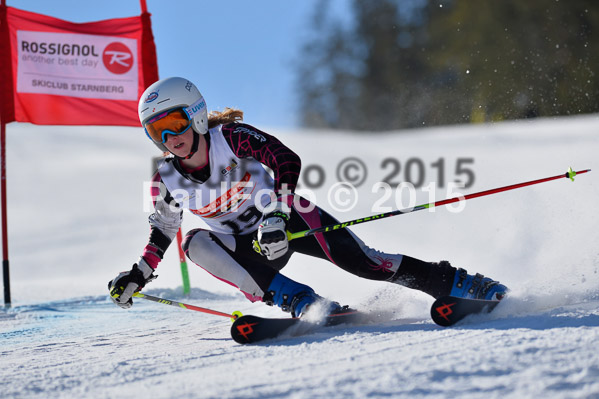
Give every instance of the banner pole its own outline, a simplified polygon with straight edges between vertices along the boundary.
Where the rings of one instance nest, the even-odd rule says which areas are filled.
[[[145,0],[140,0],[140,5],[142,14],[147,13],[147,5]]]
[[[12,75],[10,55],[10,42],[8,33],[7,18],[7,9],[5,0],[1,0],[0,35],[0,47],[2,48],[1,61],[3,65],[2,72],[7,74],[3,76],[3,80],[0,84],[0,95],[4,98],[0,111],[0,199],[0,209],[2,240],[2,260],[4,295],[4,304],[7,308],[11,306],[11,299],[8,252],[7,204],[6,171],[6,121],[11,120],[10,116],[14,110],[12,102]]]
[[[11,305],[10,279],[9,274],[8,239],[7,219],[6,170],[6,126],[5,121],[0,115],[0,166],[1,172],[0,185],[1,195],[0,193],[2,228],[2,246],[3,262],[2,260],[3,270],[4,298],[4,303],[5,307],[10,307]]]

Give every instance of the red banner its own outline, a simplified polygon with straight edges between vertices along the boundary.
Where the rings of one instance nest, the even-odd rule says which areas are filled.
[[[150,15],[146,12],[137,17],[115,19],[79,24],[13,8],[2,6],[0,10],[0,72],[2,77],[12,77],[12,81],[6,78],[0,87],[2,98],[2,118],[4,122],[18,121],[49,125],[114,125],[139,126],[137,111],[137,100],[147,86],[158,80],[156,53],[150,23]]]

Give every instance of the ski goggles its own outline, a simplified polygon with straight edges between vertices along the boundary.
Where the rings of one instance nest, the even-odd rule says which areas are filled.
[[[168,110],[150,119],[143,124],[146,134],[150,139],[157,143],[165,143],[167,138],[166,134],[175,135],[180,135],[185,133],[192,125],[193,117],[203,111],[205,112],[206,104],[202,96],[196,102],[188,107],[181,107]]]
[[[185,133],[192,125],[192,118],[187,113],[184,108],[176,108],[162,113],[152,118],[144,123],[144,128],[147,135],[150,139],[157,143],[165,143],[167,139],[166,135],[180,135]]]

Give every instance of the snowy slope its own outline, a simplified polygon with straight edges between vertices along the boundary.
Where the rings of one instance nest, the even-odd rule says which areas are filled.
[[[597,162],[599,116],[579,117],[425,129],[397,134],[369,134],[271,131],[301,155],[304,167],[317,164],[326,174],[323,187],[315,191],[316,201],[343,221],[378,212],[372,204],[397,207],[393,198],[383,202],[381,192],[371,192],[372,185],[393,173],[391,158],[400,162],[401,170],[391,181],[403,180],[408,159],[422,160],[426,183],[437,180],[433,198],[440,199],[447,196],[447,182],[455,180],[457,159],[470,159],[475,184],[459,192],[468,193],[563,173],[568,167],[596,169],[571,183],[565,179],[470,201],[460,213],[439,208],[366,224],[352,228],[369,245],[430,260],[447,259],[455,265],[492,276],[509,285],[513,293],[492,314],[452,329],[440,329],[428,320],[429,297],[394,285],[360,280],[323,261],[296,255],[284,270],[287,275],[313,286],[320,294],[363,309],[393,312],[392,320],[380,324],[323,331],[307,337],[287,338],[259,346],[241,347],[229,339],[229,320],[140,300],[127,312],[116,307],[106,298],[106,282],[135,262],[148,237],[147,214],[143,209],[143,181],[149,179],[154,148],[137,128],[44,127],[14,124],[8,127],[9,238],[14,308],[0,312],[0,396],[10,398],[108,398],[127,396],[162,398],[340,397],[481,398],[507,397],[599,398],[599,258]],[[193,294],[183,298],[176,251],[171,247],[148,293],[220,310],[278,316],[279,310],[247,302],[242,295],[190,264]],[[358,190],[359,202],[350,212],[334,211],[327,202],[327,190],[336,182],[335,169],[347,157],[358,157],[368,168],[368,178]],[[418,190],[415,203],[430,202],[429,193]],[[184,221],[186,231],[199,225],[189,214]],[[443,159],[443,188],[439,181],[438,159]]]

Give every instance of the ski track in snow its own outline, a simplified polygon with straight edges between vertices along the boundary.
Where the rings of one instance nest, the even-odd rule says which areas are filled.
[[[343,326],[320,330],[307,336],[276,339],[259,345],[242,346],[233,342],[228,335],[230,321],[197,313],[156,308],[153,303],[139,303],[130,311],[121,311],[104,297],[18,307],[2,314],[1,351],[3,371],[0,387],[4,397],[89,397],[108,398],[133,395],[160,398],[181,397],[270,398],[345,397],[472,397],[488,398],[512,395],[519,397],[596,397],[599,390],[599,368],[596,351],[599,341],[599,299],[527,314],[507,315],[525,302],[510,298],[500,305],[497,314],[478,316],[455,328],[443,329],[424,319],[405,323],[402,319],[361,326]],[[215,308],[231,308],[239,304],[238,300],[224,299],[207,302]]]
[[[0,398],[263,398],[599,398],[599,262],[597,161],[599,117],[591,116],[429,129],[425,132],[375,136],[334,133],[327,135],[272,131],[301,155],[305,165],[319,163],[329,172],[328,184],[339,160],[355,153],[371,167],[369,184],[389,173],[375,168],[384,157],[393,156],[405,163],[409,157],[421,157],[427,165],[444,157],[448,181],[453,179],[454,157],[473,157],[476,183],[471,192],[561,173],[568,167],[596,169],[574,182],[558,181],[472,201],[463,213],[455,214],[440,209],[366,224],[353,230],[369,244],[386,251],[399,251],[428,260],[449,259],[453,264],[497,278],[513,290],[492,314],[472,317],[456,327],[444,329],[433,324],[427,317],[432,298],[401,287],[358,279],[324,262],[295,255],[283,272],[312,286],[322,295],[370,312],[392,315],[384,321],[360,326],[339,326],[298,337],[287,337],[244,347],[229,339],[230,320],[137,299],[127,312],[114,306],[106,294],[106,282],[135,262],[147,239],[147,213],[141,212],[142,180],[149,178],[149,159],[156,151],[137,129],[117,128],[41,127],[18,124],[8,126],[8,192],[13,308],[0,311]],[[280,310],[249,302],[241,295],[189,263],[193,289],[190,297],[182,297],[176,250],[171,247],[159,269],[160,278],[147,287],[150,294],[227,312],[239,309],[245,314],[280,317]],[[370,214],[371,192],[364,186],[357,209],[339,216],[343,221]],[[184,232],[198,225],[186,214]],[[380,140],[380,147],[367,144],[373,137]],[[109,200],[114,192],[120,194],[118,203]],[[338,159],[330,154],[335,145],[339,150]],[[34,185],[30,180],[32,173],[40,178]],[[38,192],[53,194],[40,199]],[[446,197],[440,190],[435,198]]]

